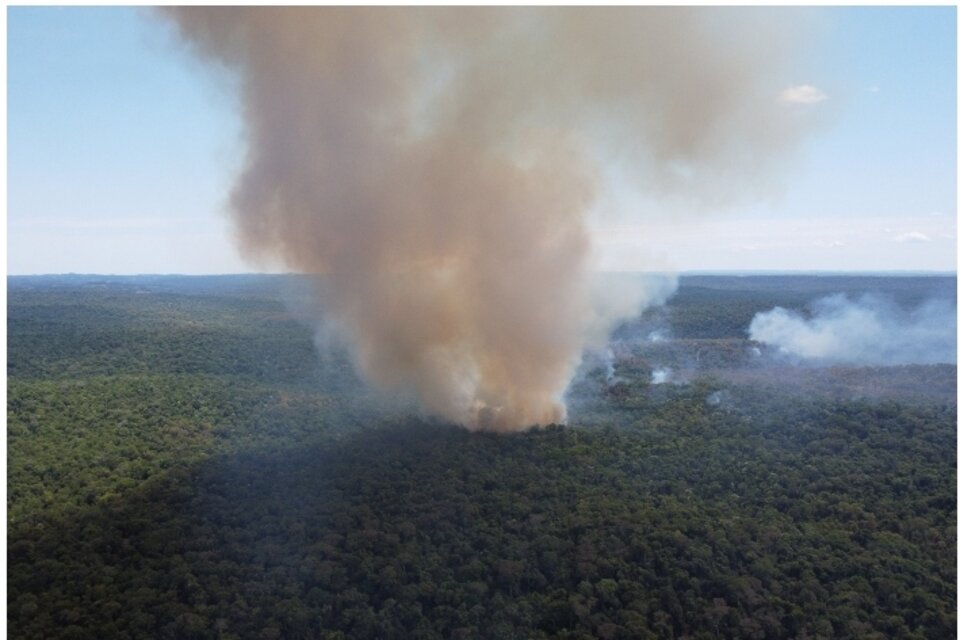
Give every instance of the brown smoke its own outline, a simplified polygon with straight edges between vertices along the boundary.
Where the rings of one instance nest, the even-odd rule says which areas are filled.
[[[733,202],[794,138],[795,125],[774,98],[786,79],[777,77],[787,33],[780,21],[760,12],[673,9],[325,8],[182,8],[165,10],[198,52],[239,72],[248,154],[230,200],[242,249],[255,260],[279,259],[289,269],[321,275],[329,287],[328,308],[348,340],[360,371],[377,387],[414,390],[427,410],[473,428],[509,430],[564,420],[563,393],[577,363],[588,329],[587,267],[590,245],[586,222],[604,163],[625,162],[645,189],[710,205]]]

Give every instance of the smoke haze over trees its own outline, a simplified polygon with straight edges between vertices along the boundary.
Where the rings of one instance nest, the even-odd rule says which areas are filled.
[[[781,353],[818,363],[845,363],[882,365],[956,363],[957,336],[956,301],[930,300],[913,309],[905,309],[888,299],[868,294],[853,300],[840,293],[814,301],[809,319],[798,313],[780,308],[757,314],[749,328],[750,339],[776,346]]]

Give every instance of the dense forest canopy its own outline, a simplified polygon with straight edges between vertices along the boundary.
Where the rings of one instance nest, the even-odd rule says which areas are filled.
[[[686,277],[669,303],[617,328],[607,352],[588,354],[568,393],[569,422],[510,436],[468,432],[422,415],[405,400],[376,397],[354,374],[347,354],[330,344],[318,351],[300,305],[306,283],[294,276],[179,277],[9,277],[8,282],[8,628],[14,638],[927,638],[956,636],[956,357],[934,365],[814,367],[782,358],[747,334],[753,316],[777,306],[809,316],[814,300],[833,293],[885,295],[907,309],[935,296],[957,301],[953,277]]]

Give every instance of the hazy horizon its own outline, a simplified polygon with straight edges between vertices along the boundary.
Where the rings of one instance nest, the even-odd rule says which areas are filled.
[[[873,275],[885,276],[910,275],[957,276],[957,270],[937,270],[915,269],[887,270],[855,269],[847,270],[813,269],[806,270],[798,269],[697,269],[673,271],[650,269],[646,270],[597,271],[593,273],[602,274],[658,274],[684,276],[700,276],[721,275],[725,276],[746,275]],[[322,276],[322,274],[309,274],[293,271],[246,271],[224,272],[109,272],[64,271],[66,272],[7,273],[7,277],[82,276],[127,277],[145,276],[149,277],[166,276],[186,277],[237,276],[286,276],[290,275],[301,276],[305,275]]]

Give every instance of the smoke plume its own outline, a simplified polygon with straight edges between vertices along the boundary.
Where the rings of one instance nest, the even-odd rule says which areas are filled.
[[[587,220],[607,166],[626,167],[638,186],[655,195],[678,198],[691,206],[714,207],[763,193],[768,175],[803,127],[802,117],[775,100],[787,79],[781,71],[797,15],[759,11],[666,9],[434,8],[244,8],[173,8],[164,10],[196,53],[237,74],[248,153],[229,200],[241,249],[251,259],[318,276],[328,293],[324,303],[365,378],[383,389],[412,389],[427,410],[472,428],[509,430],[564,420],[563,394],[593,328],[588,277],[591,256]]]
[[[855,301],[839,294],[820,299],[813,304],[813,315],[808,319],[779,307],[755,315],[749,329],[750,339],[777,346],[782,353],[825,364],[841,363],[882,365],[955,363],[957,326],[955,302],[930,301],[910,311],[876,296],[866,295]]]

